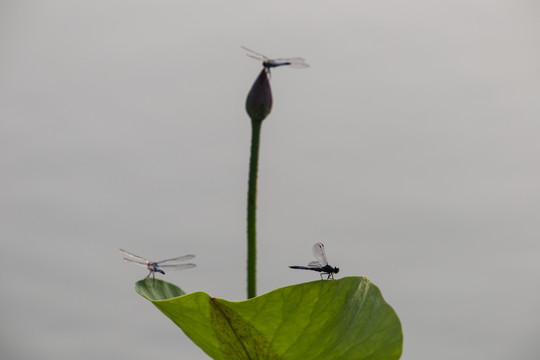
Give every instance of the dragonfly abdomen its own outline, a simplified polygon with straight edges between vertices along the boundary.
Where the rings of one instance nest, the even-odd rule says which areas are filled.
[[[310,270],[320,272],[324,271],[324,269],[320,267],[315,267],[297,266],[288,266],[293,269],[297,269]]]
[[[278,62],[270,61],[266,61],[262,63],[265,68],[271,68],[288,65],[292,64],[289,62]]]

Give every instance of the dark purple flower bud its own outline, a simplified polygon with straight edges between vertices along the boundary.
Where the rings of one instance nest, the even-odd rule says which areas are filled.
[[[252,121],[262,122],[268,115],[271,111],[272,105],[272,94],[267,72],[266,68],[263,68],[253,85],[246,99],[246,110]]]

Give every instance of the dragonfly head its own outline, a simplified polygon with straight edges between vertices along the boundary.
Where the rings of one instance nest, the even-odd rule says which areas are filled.
[[[339,273],[340,269],[338,267],[334,267],[333,271],[335,274]]]

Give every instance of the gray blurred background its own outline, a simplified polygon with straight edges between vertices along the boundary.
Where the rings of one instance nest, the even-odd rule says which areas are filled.
[[[200,290],[228,300],[245,300],[246,275],[245,210],[250,124],[244,109],[245,98],[262,65],[246,56],[240,44],[273,57],[303,56],[312,65],[308,70],[274,69],[271,78],[275,107],[263,125],[259,188],[259,294],[287,285],[319,279],[316,273],[289,270],[288,265],[303,265],[312,260],[311,245],[323,241],[331,264],[342,268],[339,277],[365,275],[378,285],[403,322],[404,360],[505,359],[538,359],[540,328],[540,4],[536,1],[306,1],[40,1],[6,0],[0,1],[0,216],[2,267],[0,346],[2,359],[181,359],[208,359],[174,324],[133,290],[134,283],[146,275],[146,270],[122,262],[118,246],[155,260],[194,253],[198,268],[163,276],[189,292]]]

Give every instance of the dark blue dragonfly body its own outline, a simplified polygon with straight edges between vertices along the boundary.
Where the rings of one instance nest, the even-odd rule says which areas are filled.
[[[338,267],[333,267],[328,264],[327,258],[325,252],[323,243],[317,243],[313,245],[313,255],[318,260],[310,262],[307,266],[289,266],[290,268],[295,269],[307,270],[316,271],[320,273],[321,279],[323,278],[323,274],[328,275],[327,279],[334,279],[332,274],[336,274],[340,271]]]
[[[162,274],[166,274],[165,273],[161,268],[159,268],[156,262],[152,262],[154,263],[149,263],[147,264],[147,268],[152,272],[158,272]]]

